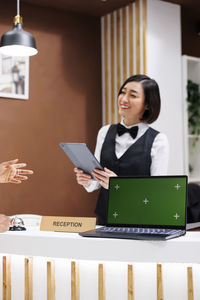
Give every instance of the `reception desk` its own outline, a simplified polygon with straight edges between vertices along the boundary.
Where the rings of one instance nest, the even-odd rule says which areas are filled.
[[[28,231],[14,232],[8,232],[0,234],[0,253],[14,254],[27,256],[39,256],[72,259],[76,260],[99,261],[136,262],[185,263],[200,263],[200,232],[189,232],[184,236],[166,241],[142,241],[121,239],[91,238],[82,237],[76,233],[68,233],[27,230]]]
[[[167,241],[145,241],[114,239],[84,238],[75,233],[46,232],[32,229],[20,232],[8,232],[0,234],[0,253],[3,258],[0,267],[5,269],[6,265],[5,258],[10,259],[7,272],[11,273],[10,285],[11,295],[0,299],[6,300],[15,299],[54,300],[71,299],[92,300],[99,299],[122,300],[127,299],[144,300],[167,299],[172,300],[199,299],[200,289],[198,282],[200,275],[199,265],[200,261],[200,232],[188,232],[185,236]],[[193,298],[189,298],[188,289],[188,279],[192,290]],[[32,275],[31,282],[27,283],[28,277]],[[162,287],[158,296],[158,285]],[[31,275],[27,271],[31,267]],[[79,272],[75,270],[79,265]],[[0,276],[0,280],[6,280]],[[26,289],[32,290],[27,293]],[[24,279],[25,275],[29,276]]]

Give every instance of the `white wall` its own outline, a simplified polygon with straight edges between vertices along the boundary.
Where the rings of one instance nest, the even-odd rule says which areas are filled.
[[[148,0],[147,3],[147,74],[158,82],[160,88],[162,105],[160,117],[153,125],[154,128],[166,134],[169,140],[170,148],[169,174],[184,174],[184,154],[183,150],[184,141],[183,136],[184,132],[183,127],[182,89],[182,84],[181,80],[182,76],[181,65],[181,27],[180,6],[162,1],[156,0]]]

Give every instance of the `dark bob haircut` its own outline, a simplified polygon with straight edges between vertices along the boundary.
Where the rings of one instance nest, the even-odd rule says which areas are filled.
[[[139,82],[141,83],[143,87],[145,100],[145,104],[147,107],[141,119],[140,120],[146,123],[152,123],[158,118],[160,111],[161,104],[159,88],[157,82],[149,77],[145,75],[135,75],[130,77],[124,82],[119,91],[118,96],[121,94],[124,87],[127,83],[132,82]]]

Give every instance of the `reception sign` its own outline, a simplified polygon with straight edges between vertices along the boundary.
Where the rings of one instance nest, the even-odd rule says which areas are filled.
[[[92,230],[95,228],[96,224],[96,218],[76,217],[71,217],[43,216],[41,221],[40,230],[43,231],[48,231],[67,232],[83,232],[88,230]]]

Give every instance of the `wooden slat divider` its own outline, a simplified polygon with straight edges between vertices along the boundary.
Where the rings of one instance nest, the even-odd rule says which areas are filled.
[[[109,122],[109,92],[108,87],[109,73],[108,56],[108,15],[105,15],[104,18],[104,69],[105,93],[105,124],[108,124]]]
[[[105,286],[105,277],[104,268],[103,264],[99,264],[98,269],[98,300],[104,300],[106,299]]]
[[[122,10],[122,29],[123,45],[123,80],[124,82],[127,78],[127,36],[126,19],[126,7],[123,7]]]
[[[25,258],[24,262],[25,264],[25,275],[24,285],[25,283],[24,294],[25,300],[33,300],[33,258],[31,257],[29,258]]]
[[[128,265],[128,300],[134,300],[134,278],[133,267],[132,265]]]
[[[11,261],[10,257],[6,256],[3,256],[2,260],[3,264],[3,292],[2,290],[3,295],[2,295],[3,300],[11,300]]]
[[[79,300],[80,298],[80,291],[79,274],[79,267],[77,262],[72,261],[71,264],[71,300]]]
[[[163,297],[163,285],[162,270],[162,266],[161,264],[157,264],[157,300],[161,300],[165,299]]]
[[[47,300],[55,300],[55,262],[49,261],[47,261]]]
[[[136,36],[136,74],[140,74],[140,2],[139,0],[135,0],[135,24],[136,30],[135,28]]]
[[[146,50],[147,46],[146,39],[147,23],[147,0],[143,0],[142,4],[143,18],[143,74],[147,74],[147,63]]]
[[[117,94],[118,94],[121,84],[121,60],[120,62],[121,51],[120,30],[120,11],[118,8],[117,12],[116,29],[117,49],[116,47],[117,63]],[[122,121],[121,120],[121,117],[118,113],[118,122]],[[115,100],[116,102],[116,99]]]
[[[133,74],[133,3],[130,3],[128,7],[129,13],[128,11],[129,15],[129,54],[130,68],[129,66],[130,70],[130,74],[128,75],[132,76]]]
[[[188,267],[187,270],[187,275],[188,291],[188,300],[194,300],[194,296],[193,285],[193,280],[192,267]]]
[[[111,109],[112,119],[112,123],[115,123],[115,101],[116,103],[115,94],[115,60],[114,51],[115,47],[114,38],[114,29],[115,25],[114,20],[114,13],[111,13],[111,19],[110,30],[110,34],[111,52],[110,50],[111,58],[111,66],[110,70],[111,74]]]
[[[120,10],[117,10],[117,18],[116,23],[117,21],[116,30],[117,47],[116,52],[117,50],[117,92],[119,91],[121,84],[121,65],[120,60],[121,50],[120,43],[121,45],[120,40]]]

